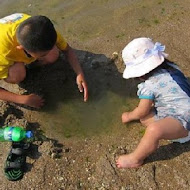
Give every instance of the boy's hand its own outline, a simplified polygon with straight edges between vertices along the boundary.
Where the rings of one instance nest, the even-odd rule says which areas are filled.
[[[44,104],[44,99],[41,97],[35,94],[31,94],[29,95],[22,95],[22,104],[24,104],[31,107],[38,108],[42,107]]]
[[[88,98],[88,89],[87,84],[85,80],[83,75],[82,74],[78,74],[76,80],[76,82],[78,86],[80,92],[83,92],[84,90],[84,101],[86,102]]]

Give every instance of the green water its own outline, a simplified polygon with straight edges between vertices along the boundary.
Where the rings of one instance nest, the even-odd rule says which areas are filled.
[[[129,110],[136,105],[137,101],[135,98],[121,96],[121,95],[109,90],[108,91],[104,91],[100,94],[96,96],[95,94],[89,98],[88,102],[82,102],[82,96],[77,98],[64,100],[63,96],[63,101],[59,103],[56,109],[51,110],[51,104],[45,111],[40,114],[40,122],[42,130],[49,136],[59,138],[82,137],[87,137],[99,135],[112,133],[120,129],[122,125],[121,120],[121,116],[122,112]]]
[[[46,130],[54,130],[58,133],[60,133],[67,137],[79,135],[88,135],[97,134],[103,131],[107,131],[111,130],[111,123],[115,123],[116,119],[119,115],[118,113],[123,100],[118,98],[117,96],[111,93],[107,93],[104,98],[100,99],[99,101],[93,102],[89,101],[88,103],[84,103],[79,100],[72,100],[64,104],[59,105],[58,109],[50,114],[45,113],[43,116],[44,120],[42,125],[45,125]]]

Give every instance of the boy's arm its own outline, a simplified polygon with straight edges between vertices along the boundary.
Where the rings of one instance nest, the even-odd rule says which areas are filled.
[[[141,99],[139,103],[138,107],[136,107],[133,111],[129,112],[125,112],[123,115],[124,118],[125,116],[125,121],[122,117],[123,122],[126,123],[134,120],[138,120],[141,119],[150,113],[151,107],[152,109],[153,100],[149,99]]]
[[[76,82],[78,86],[80,92],[83,92],[84,90],[84,101],[87,101],[88,97],[88,89],[86,81],[84,77],[84,75],[82,69],[80,65],[77,57],[75,53],[72,48],[68,45],[67,44],[67,48],[63,51],[66,55],[67,58],[69,62],[76,74],[77,75]]]
[[[22,104],[33,107],[38,108],[39,108],[44,105],[44,100],[39,96],[34,94],[26,95],[19,95],[8,91],[2,88],[0,88],[0,99],[4,101],[13,102],[18,104]]]

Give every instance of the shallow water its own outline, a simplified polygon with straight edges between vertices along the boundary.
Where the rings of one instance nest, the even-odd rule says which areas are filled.
[[[99,134],[113,132],[115,127],[118,125],[123,106],[125,105],[126,98],[122,98],[119,96],[111,92],[106,92],[102,98],[96,101],[90,101],[87,103],[82,102],[80,99],[71,100],[65,103],[60,103],[58,108],[54,112],[53,110],[42,114],[41,120],[43,124],[42,128],[47,132],[50,131],[55,132],[60,138],[63,134],[64,137],[79,136],[86,136],[97,135]]]

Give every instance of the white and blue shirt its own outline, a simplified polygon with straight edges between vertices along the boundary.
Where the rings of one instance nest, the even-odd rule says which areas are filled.
[[[140,83],[138,86],[138,90],[137,95],[138,95],[140,99],[148,99],[153,100],[155,109],[156,109],[156,115],[157,119],[161,119],[167,117],[171,117],[175,118],[181,122],[185,129],[190,130],[190,85],[187,80],[187,79],[175,64],[175,69],[169,71],[165,69],[161,69],[157,72],[156,72],[144,82]]]

